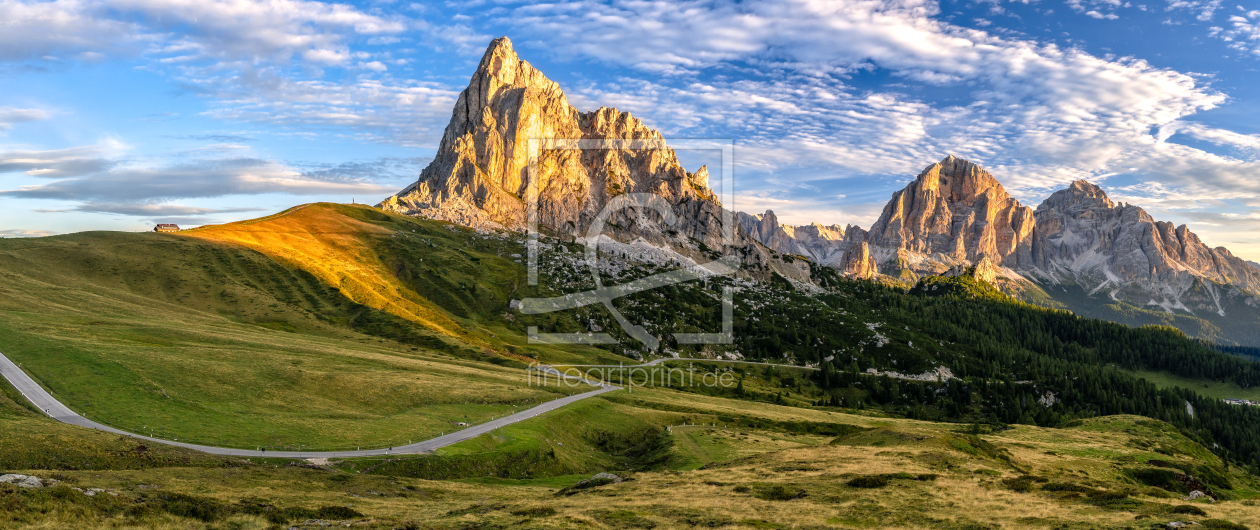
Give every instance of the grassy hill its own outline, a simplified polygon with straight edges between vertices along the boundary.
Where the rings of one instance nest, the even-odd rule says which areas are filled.
[[[529,388],[522,369],[529,356],[566,361],[616,358],[600,350],[529,349],[520,334],[505,330],[505,320],[487,317],[506,310],[507,298],[523,270],[506,257],[514,243],[495,239],[476,250],[476,234],[444,225],[388,217],[366,208],[319,204],[263,219],[180,234],[90,232],[49,238],[0,240],[0,348],[71,407],[94,420],[126,430],[197,443],[235,447],[334,448],[399,445],[450,431],[454,421],[483,421],[574,390]],[[433,272],[413,274],[410,286],[393,273],[411,252]],[[449,293],[436,302],[411,287],[425,283]],[[482,265],[476,270],[461,269],[456,262]],[[378,214],[377,225],[361,219]],[[462,281],[469,289],[451,288]]]

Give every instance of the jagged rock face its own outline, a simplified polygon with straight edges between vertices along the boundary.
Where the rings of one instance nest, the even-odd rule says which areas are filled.
[[[479,228],[521,230],[528,226],[528,205],[536,188],[538,223],[541,228],[578,237],[587,236],[586,230],[611,199],[630,193],[648,193],[666,200],[679,222],[669,227],[656,212],[637,208],[622,210],[607,218],[605,234],[618,239],[642,238],[656,245],[666,245],[688,256],[711,258],[709,250],[738,248],[746,264],[757,270],[777,272],[795,280],[808,280],[808,271],[773,259],[764,247],[759,247],[735,226],[730,246],[723,236],[723,207],[708,186],[708,170],[702,167],[692,174],[683,168],[660,134],[629,114],[605,107],[584,113],[571,106],[560,87],[516,54],[509,39],[503,37],[492,41],[466,89],[460,94],[433,161],[422,172],[416,182],[377,205],[386,210]],[[609,149],[532,149],[531,140],[555,140],[574,147],[574,140],[636,141],[636,145],[608,145]]]
[[[764,214],[754,216],[740,211],[737,215],[741,228],[749,235],[767,247],[783,254],[791,254],[804,256],[817,263],[831,265],[840,262],[847,247],[845,240],[845,229],[837,225],[824,226],[818,223],[801,226],[780,224],[773,210],[767,210]]]
[[[979,280],[992,284],[996,284],[999,272],[996,266],[989,259],[985,258],[979,261],[974,267],[967,267],[962,265],[958,265],[953,267],[942,276],[948,277],[954,277],[966,275],[970,275]]]
[[[864,240],[851,245],[849,249],[845,252],[839,267],[845,274],[853,277],[864,278],[871,278],[878,274],[878,266],[870,250],[869,246]]]
[[[998,265],[1014,269],[1036,267],[1039,257],[1033,210],[1012,198],[990,173],[974,164],[951,155],[927,168],[908,186],[894,195],[871,230],[867,240],[878,254],[890,259],[900,254],[905,262],[895,265],[935,273],[941,268],[966,263],[975,263],[986,257]]]
[[[1219,303],[1220,294],[1211,282],[1233,286],[1253,293],[1260,291],[1260,272],[1222,247],[1211,249],[1184,225],[1175,227],[1170,223],[1156,221],[1140,207],[1114,204],[1100,187],[1084,181],[1076,181],[1068,188],[1052,194],[1036,210],[1037,225],[1044,236],[1050,279],[1065,276],[1095,291],[1107,290],[1114,297],[1143,305],[1157,305],[1165,308],[1223,313]],[[1192,291],[1202,291],[1205,295],[1186,294]]]
[[[705,167],[693,174],[682,168],[673,151],[667,148],[660,134],[629,114],[608,107],[584,113],[571,106],[559,86],[517,55],[506,36],[491,43],[466,89],[460,95],[433,162],[425,168],[415,184],[380,203],[384,209],[477,227],[519,229],[526,226],[531,178],[537,179],[539,225],[578,236],[610,199],[624,193],[651,192],[688,211],[677,212],[684,225],[668,228],[699,239],[714,248],[722,248],[718,222],[722,208],[707,185],[708,173]],[[643,140],[643,148],[595,150],[558,149],[540,151],[534,176],[530,177],[531,139]],[[650,220],[625,211],[610,220],[622,228],[638,223],[646,231]],[[663,240],[665,236],[653,230],[652,239]]]

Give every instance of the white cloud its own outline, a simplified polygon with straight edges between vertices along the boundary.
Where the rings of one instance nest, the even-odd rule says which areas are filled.
[[[1176,134],[1183,134],[1192,138],[1228,148],[1234,151],[1243,158],[1256,159],[1260,154],[1260,135],[1248,135],[1191,122],[1175,121],[1160,128],[1155,138],[1162,142]]]
[[[91,3],[78,0],[55,0],[48,2],[13,0],[0,0],[0,61],[15,61],[53,57],[74,53],[129,50],[134,53],[144,43],[155,39],[135,23],[95,14],[98,8]]]
[[[53,210],[36,210],[41,213],[72,212],[105,213],[144,217],[168,217],[172,216],[195,217],[227,213],[241,213],[263,211],[265,209],[254,207],[226,208],[208,208],[169,203],[99,202],[86,202],[69,209]]]
[[[13,61],[63,57],[98,59],[111,53],[146,54],[168,58],[230,60],[288,60],[294,57],[321,64],[345,64],[350,57],[347,41],[358,36],[398,34],[408,28],[408,22],[365,13],[349,5],[302,0],[54,0],[50,2],[0,0],[0,60]]]
[[[24,150],[20,149],[0,150],[0,174],[20,172],[30,176],[49,178],[60,178],[73,177],[91,174],[106,170],[116,163],[109,159],[124,148],[119,144],[110,142],[102,145],[86,146],[55,150]]]
[[[1117,0],[1066,0],[1066,5],[1077,13],[1083,14],[1092,18],[1098,19],[1115,20],[1119,18],[1114,11],[1122,7],[1131,7]]]
[[[1228,20],[1230,24],[1230,28],[1214,27],[1210,28],[1210,34],[1227,42],[1230,48],[1259,57],[1260,57],[1260,10],[1245,11],[1240,7],[1241,15],[1230,16]]]
[[[1098,19],[1115,20],[1119,18],[1117,14],[1111,13],[1104,14],[1094,10],[1090,10],[1084,14],[1090,17]]]
[[[38,237],[43,237],[55,235],[57,233],[48,230],[26,229],[0,229],[0,238],[15,238]]]
[[[1200,21],[1208,21],[1212,19],[1216,10],[1220,8],[1223,0],[1168,0],[1168,6],[1164,9],[1167,11],[1182,9],[1192,11],[1199,11],[1195,18]]]
[[[295,126],[308,133],[327,127],[346,127],[359,130],[362,140],[412,146],[421,145],[432,146],[449,120],[461,87],[455,88],[436,83],[405,80],[358,77],[341,82],[296,79],[273,69],[251,69],[229,75],[185,78],[185,82],[215,99],[204,115],[218,119]]]
[[[391,193],[394,189],[359,180],[318,178],[273,161],[253,158],[229,158],[225,159],[193,160],[179,164],[155,167],[117,165],[107,170],[59,180],[46,184],[24,186],[16,189],[0,191],[0,196],[37,199],[51,199],[81,201],[86,204],[127,205],[142,211],[145,205],[159,204],[176,199],[220,197],[234,195],[251,195],[275,193],[298,195],[344,194],[374,195]]]
[[[769,79],[698,83],[616,83],[606,87],[582,88],[576,100],[623,106],[657,118],[674,129],[704,122],[724,122],[748,131],[764,147],[787,143],[793,149],[805,147],[828,162],[842,162],[871,172],[902,171],[953,152],[1000,165],[1018,159],[1028,166],[1083,168],[1075,171],[1045,170],[1047,174],[1090,173],[1128,150],[1151,145],[1150,129],[1222,103],[1224,96],[1199,85],[1193,77],[1130,58],[1107,60],[1078,50],[996,36],[935,21],[935,3],[902,0],[893,2],[855,1],[823,5],[792,2],[777,4],[773,10],[758,4],[721,4],[706,12],[691,4],[619,3],[616,8],[583,4],[581,18],[553,5],[545,18],[541,6],[520,9],[519,19],[540,29],[530,35],[549,46],[631,65],[666,60],[687,68],[719,67],[718,61],[757,61],[765,72],[787,68],[789,73]],[[941,108],[892,92],[858,93],[833,74],[852,72],[868,63],[898,76],[968,87],[974,101],[964,107]],[[639,46],[620,41],[631,36]],[[728,33],[716,28],[738,28]]]
[[[0,131],[6,131],[12,128],[13,124],[44,120],[48,118],[48,114],[44,111],[40,109],[29,109],[9,107],[0,107]]]

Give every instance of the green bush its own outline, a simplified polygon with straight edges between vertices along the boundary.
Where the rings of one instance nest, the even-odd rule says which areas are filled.
[[[762,499],[774,501],[786,501],[805,497],[807,493],[802,490],[781,485],[775,485],[768,488],[763,489],[758,492],[757,496]]]
[[[526,508],[512,511],[511,514],[513,515],[529,517],[547,517],[555,515],[558,513],[555,508],[547,506],[538,507]]]
[[[880,476],[859,476],[848,481],[846,485],[857,488],[879,488],[886,487],[889,483],[887,478]]]
[[[1196,506],[1190,505],[1179,505],[1173,507],[1169,512],[1173,514],[1184,514],[1200,516],[1206,516],[1207,514],[1203,510]]]
[[[1020,477],[1022,478],[1011,478],[1005,479],[1001,482],[1009,489],[1016,492],[1025,493],[1032,491],[1034,487],[1033,482],[1026,478]]]
[[[1215,530],[1251,530],[1247,526],[1229,521],[1217,519],[1208,519],[1199,522],[1204,529]]]
[[[316,515],[321,519],[343,520],[363,517],[363,514],[351,508],[340,506],[325,506],[316,510]]]
[[[1179,474],[1176,470],[1161,468],[1142,468],[1140,469],[1126,469],[1125,473],[1138,482],[1144,485],[1169,489],[1185,489],[1176,479]]]
[[[1050,482],[1042,486],[1043,491],[1058,492],[1095,493],[1094,489],[1076,484],[1064,483],[1058,483]]]

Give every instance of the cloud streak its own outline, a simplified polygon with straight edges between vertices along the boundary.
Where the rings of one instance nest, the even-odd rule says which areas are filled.
[[[284,61],[295,58],[317,64],[330,65],[346,64],[353,58],[346,42],[352,37],[397,34],[408,28],[406,21],[367,14],[349,5],[305,0],[108,0],[55,0],[51,2],[4,0],[0,2],[0,61],[90,59],[86,54],[149,54],[175,61],[209,58],[217,60]]]
[[[46,178],[58,178],[73,177],[98,173],[116,164],[107,157],[119,151],[120,145],[109,145],[87,146],[55,150],[36,151],[30,150],[17,150],[0,152],[0,173],[11,173],[20,172],[30,176]]]
[[[116,167],[104,172],[9,190],[0,191],[0,196],[33,199],[49,199],[81,201],[87,204],[130,204],[134,207],[178,199],[209,198],[237,195],[279,194],[302,195],[341,194],[377,195],[394,191],[389,188],[361,181],[343,180],[328,180],[315,178],[273,161],[253,158],[232,158],[228,159],[198,160],[159,168]]]

